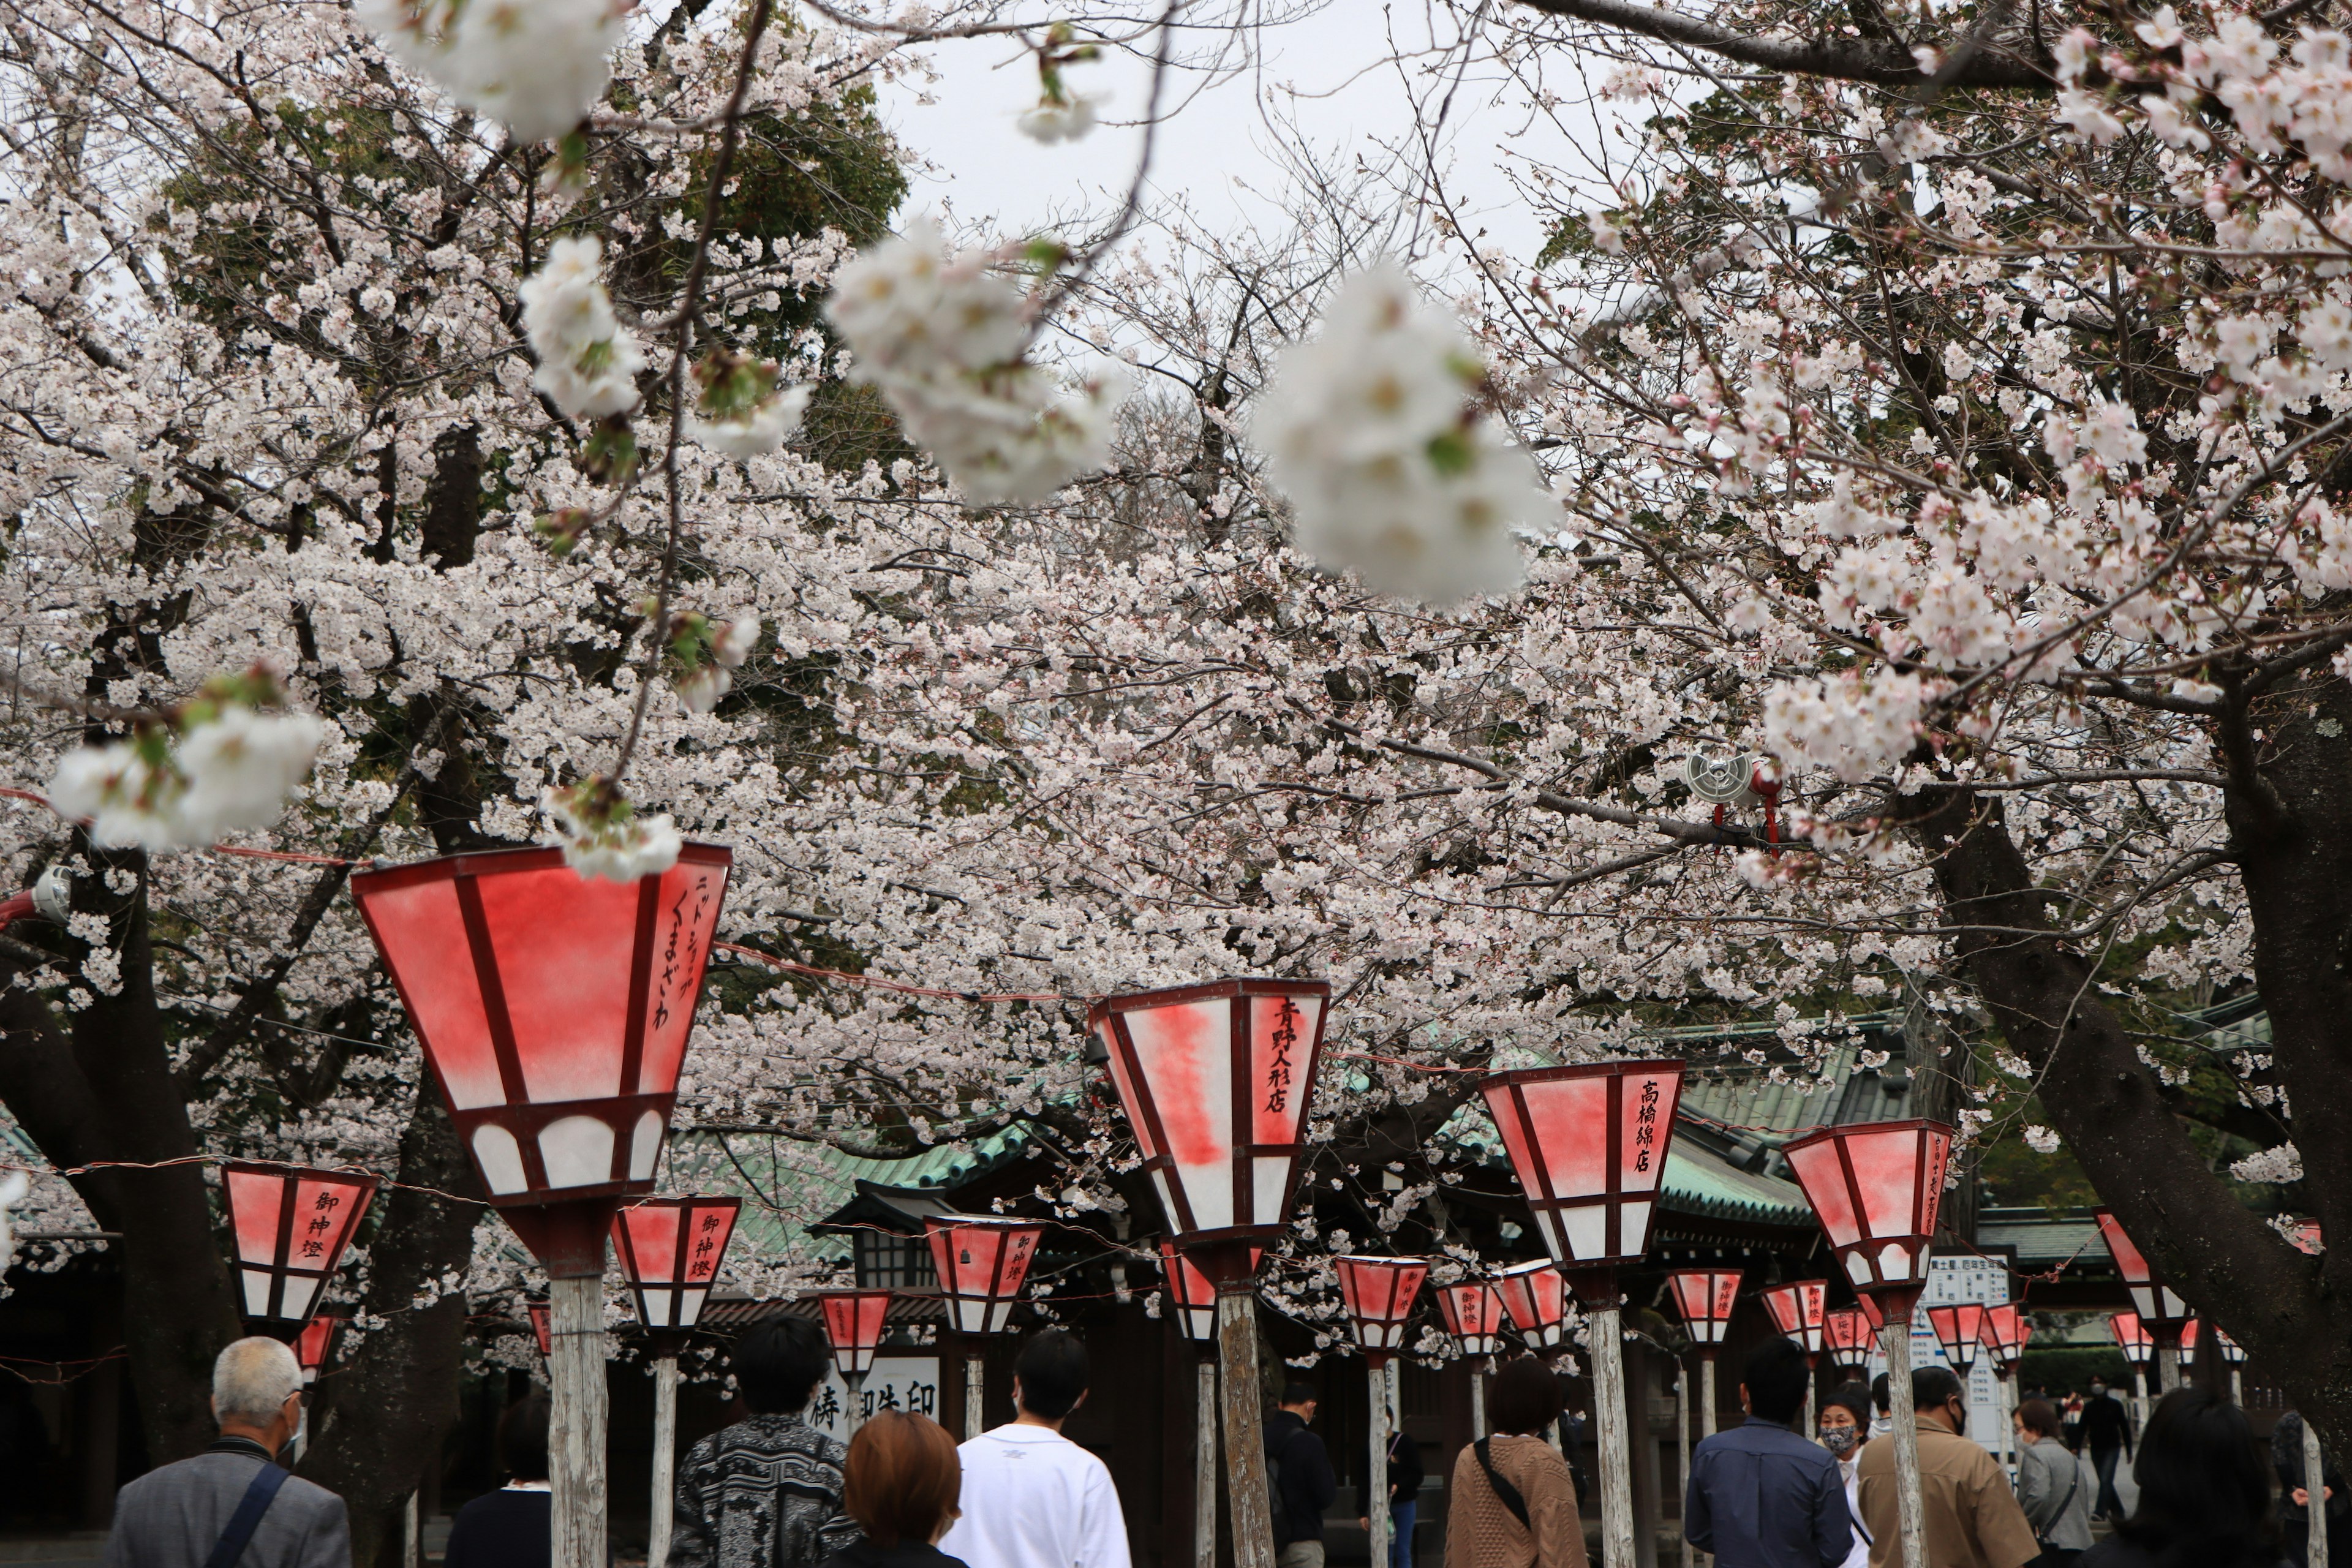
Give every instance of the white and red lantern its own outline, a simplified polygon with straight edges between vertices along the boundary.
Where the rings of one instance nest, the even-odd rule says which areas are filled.
[[[1209,1275],[1169,1241],[1160,1242],[1167,1307],[1185,1338],[1198,1345],[1212,1345],[1216,1338],[1216,1287]],[[1254,1274],[1262,1257],[1263,1248],[1249,1248],[1249,1269]]]
[[[613,1238],[622,1272],[635,1298],[641,1325],[652,1331],[684,1331],[694,1327],[717,1277],[741,1206],[739,1196],[652,1197],[620,1208],[613,1222]]]
[[[315,1384],[329,1356],[335,1334],[344,1319],[344,1314],[322,1312],[309,1321],[296,1336],[294,1347],[304,1384],[308,1386]]]
[[[2248,1359],[2248,1352],[2225,1331],[2217,1327],[2213,1331],[2216,1347],[2223,1363],[2230,1365],[2243,1364]],[[2180,1339],[2180,1348],[2184,1354],[2193,1355],[2198,1348],[2203,1326],[2201,1319],[2191,1318],[2183,1324]]]
[[[1765,1289],[1760,1299],[1782,1335],[1799,1343],[1811,1358],[1818,1355],[1824,1345],[1827,1280],[1807,1280],[1789,1283]]]
[[[1708,1350],[1724,1342],[1735,1309],[1743,1272],[1726,1268],[1678,1269],[1668,1276],[1671,1291],[1693,1342]]]
[[[819,1305],[824,1328],[837,1367],[845,1381],[868,1373],[886,1331],[887,1315],[895,1293],[882,1289],[841,1289],[814,1292],[811,1296]]]
[[[324,1283],[331,1278],[381,1183],[374,1175],[336,1171],[231,1162],[223,1166],[223,1192],[236,1244],[243,1314],[250,1320],[299,1325],[312,1321]]]
[[[1384,1365],[1389,1356],[1402,1348],[1412,1307],[1430,1268],[1426,1258],[1343,1255],[1332,1259],[1344,1302],[1355,1328],[1358,1342],[1374,1368]]]
[[[2013,1370],[2032,1335],[2032,1325],[2021,1307],[2013,1302],[1985,1307],[1980,1334],[1981,1344],[1992,1354],[1997,1373],[2005,1378]]]
[[[527,1313],[532,1327],[536,1342],[543,1358],[551,1356],[552,1343],[550,1303],[542,1300],[532,1300],[526,1303]]]
[[[1497,1354],[1506,1311],[1501,1293],[1491,1281],[1471,1280],[1437,1287],[1436,1299],[1442,1321],[1458,1354],[1465,1357],[1485,1357]]]
[[[688,843],[668,871],[625,883],[580,877],[553,847],[466,854],[354,874],[351,889],[400,994],[465,1145],[491,1198],[554,1276],[572,1278],[602,1273],[606,1217],[614,1199],[651,1190],[732,858],[725,847]]]
[[[2292,1221],[2286,1227],[2285,1234],[2292,1246],[2306,1255],[2318,1256],[2325,1250],[2323,1225],[2319,1220],[2313,1218]]]
[[[1508,1317],[1528,1349],[1540,1352],[1555,1349],[1565,1342],[1568,1330],[1568,1289],[1566,1279],[1555,1263],[1536,1261],[1504,1269],[1496,1276],[1494,1285]]]
[[[932,1216],[926,1221],[929,1244],[949,1313],[950,1327],[965,1336],[1003,1332],[1013,1307],[1019,1300],[1045,1226],[1042,1222],[1003,1216]]]
[[[1964,1372],[1973,1367],[1981,1346],[1986,1310],[1981,1303],[1963,1302],[1928,1307],[1927,1313],[1930,1326],[1949,1364]]]
[[[1859,1307],[1831,1310],[1824,1314],[1823,1341],[1834,1365],[1858,1367],[1866,1365],[1876,1333],[1866,1313]]]
[[[2109,1315],[2111,1331],[2127,1361],[2135,1367],[2146,1367],[2152,1360],[2156,1346],[2156,1340],[2136,1311],[2120,1311]]]
[[[2128,1237],[2111,1210],[2102,1207],[2094,1211],[2103,1239],[2131,1296],[2139,1321],[2161,1339],[2191,1315],[2189,1307],[2167,1286],[2137,1244]]]
[[[1949,1157],[1952,1131],[1939,1124],[1916,1120],[1825,1128],[1788,1143],[1782,1151],[1857,1292],[1895,1297],[1906,1318],[1926,1281],[1930,1247]]]
[[[1591,1289],[1614,1302],[1613,1269],[1639,1260],[1646,1250],[1683,1080],[1682,1061],[1616,1060],[1497,1073],[1482,1083],[1486,1100],[1547,1244],[1562,1268],[1591,1276]]]

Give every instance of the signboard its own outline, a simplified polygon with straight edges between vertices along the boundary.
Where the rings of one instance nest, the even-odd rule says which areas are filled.
[[[862,1420],[882,1411],[895,1409],[928,1415],[936,1420],[940,1415],[940,1359],[935,1355],[877,1355],[862,1388]],[[837,1370],[828,1363],[824,1380],[817,1386],[803,1415],[809,1425],[836,1438],[846,1440],[850,1428],[844,1418],[849,1393]]]
[[[1971,1301],[1990,1305],[2004,1304],[2011,1299],[2007,1260],[1997,1257],[1933,1256],[1923,1295],[1912,1320],[1911,1357],[1913,1366],[1950,1365],[1929,1323],[1927,1309],[1931,1306]],[[1990,1352],[1980,1352],[1974,1367],[1963,1378],[1969,1403],[1969,1436],[1993,1453],[2000,1452],[2000,1423],[2005,1419]],[[1874,1351],[1868,1371],[1873,1379],[1886,1371],[1885,1356]]]

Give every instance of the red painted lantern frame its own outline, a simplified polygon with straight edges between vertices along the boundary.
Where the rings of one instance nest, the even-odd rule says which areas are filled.
[[[1412,1308],[1431,1267],[1426,1258],[1344,1255],[1332,1258],[1344,1302],[1368,1362],[1376,1368],[1402,1348]]]
[[[551,1356],[551,1304],[544,1300],[530,1300],[526,1302],[526,1310],[542,1358]]]
[[[1681,1060],[1629,1058],[1496,1073],[1482,1081],[1482,1092],[1548,1247],[1562,1268],[1595,1277],[1587,1288],[1614,1294],[1603,1279],[1618,1266],[1637,1262],[1644,1255],[1662,1191],[1685,1065]]]
[[[228,1161],[223,1164],[222,1191],[236,1252],[242,1309],[247,1320],[306,1325],[317,1316],[320,1297],[371,1205],[382,1181],[371,1173]]]
[[[887,1313],[896,1293],[887,1289],[838,1289],[812,1292],[810,1298],[817,1302],[837,1369],[845,1379],[869,1373],[887,1330]]]
[[[1538,1260],[1501,1270],[1492,1281],[1507,1315],[1524,1342],[1532,1350],[1546,1351],[1559,1347],[1567,1338],[1569,1289],[1566,1279],[1555,1262]]]
[[[1987,1308],[1978,1301],[1932,1305],[1927,1310],[1930,1327],[1948,1363],[1964,1372],[1973,1367],[1982,1344]]]
[[[1243,1279],[1241,1243],[1267,1243],[1283,1236],[1305,1159],[1304,1128],[1329,1011],[1329,986],[1324,982],[1264,978],[1237,978],[1104,997],[1091,1006],[1087,1024],[1106,1048],[1111,1075],[1178,1247],[1204,1254],[1201,1261],[1213,1279]]]
[[[2110,1314],[2108,1321],[2111,1331],[2127,1361],[2135,1367],[2145,1367],[2152,1360],[2156,1347],[2155,1338],[2136,1311],[2126,1310]]]
[[[1782,1335],[1798,1342],[1811,1358],[1818,1355],[1824,1346],[1827,1279],[1789,1282],[1760,1291],[1760,1299]]]
[[[1924,1286],[1953,1135],[1943,1124],[1917,1119],[1823,1128],[1784,1145],[1782,1152],[1857,1293],[1893,1297],[1899,1315],[1907,1313]]]
[[[1044,1223],[1013,1216],[929,1216],[926,1221],[927,1237],[952,1330],[962,1335],[982,1335],[1003,1331],[1019,1300],[1045,1228]]]
[[[2130,1292],[2139,1321],[2161,1341],[2178,1333],[2179,1324],[2191,1317],[2192,1310],[2169,1288],[2139,1247],[2130,1238],[2111,1209],[2101,1207],[2093,1210],[2103,1239],[2120,1275]]]
[[[1165,1310],[1172,1316],[1184,1338],[1198,1345],[1213,1345],[1216,1341],[1216,1284],[1207,1272],[1169,1241],[1160,1243],[1163,1264]],[[1262,1257],[1263,1248],[1249,1248],[1249,1268],[1254,1275]]]
[[[2249,1358],[2247,1351],[2217,1325],[2213,1331],[2217,1350],[2224,1364],[2243,1364]],[[2196,1352],[2203,1326],[2202,1320],[2191,1317],[2182,1326],[2179,1347],[2184,1355],[2192,1355]]]
[[[315,1384],[329,1357],[336,1331],[345,1321],[347,1314],[322,1311],[306,1322],[296,1337],[293,1346],[306,1388]]]
[[[1866,1311],[1858,1306],[1831,1310],[1823,1315],[1823,1342],[1836,1365],[1864,1366],[1875,1343],[1876,1332]]]
[[[735,1196],[674,1196],[646,1199],[622,1207],[614,1216],[612,1233],[615,1255],[636,1303],[640,1325],[652,1331],[682,1331],[695,1327],[719,1270],[739,1218],[742,1199]]]
[[[1709,1350],[1723,1343],[1736,1309],[1738,1289],[1745,1275],[1738,1268],[1693,1268],[1677,1270],[1668,1275],[1669,1289],[1694,1343]]]
[[[2032,1324],[2018,1303],[2001,1303],[1986,1306],[1980,1337],[1985,1349],[1991,1352],[1999,1373],[2005,1377],[2016,1365],[2032,1336]]]
[[[1507,1314],[1502,1294],[1492,1281],[1469,1280],[1436,1287],[1434,1293],[1442,1322],[1458,1354],[1466,1357],[1495,1356],[1500,1348],[1501,1331]]]

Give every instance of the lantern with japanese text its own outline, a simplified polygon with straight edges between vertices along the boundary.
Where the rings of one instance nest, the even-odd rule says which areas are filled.
[[[1568,1290],[1566,1281],[1557,1266],[1548,1261],[1536,1261],[1503,1269],[1495,1277],[1494,1287],[1513,1325],[1528,1349],[1539,1352],[1554,1350],[1565,1342],[1568,1330]]]
[[[926,1220],[928,1239],[952,1330],[963,1337],[966,1348],[965,1438],[980,1436],[983,1390],[982,1344],[984,1336],[1003,1331],[1021,1293],[1044,1229],[1043,1223],[1004,1216],[932,1216]]]
[[[1370,1426],[1368,1497],[1388,1496],[1387,1460],[1397,1395],[1396,1380],[1390,1358],[1403,1346],[1413,1303],[1430,1268],[1426,1258],[1344,1255],[1332,1258],[1344,1302],[1369,1364]],[[1367,1518],[1372,1563],[1390,1562],[1391,1517],[1387,1508],[1375,1508]]]
[[[381,1182],[375,1175],[229,1161],[223,1165],[222,1187],[236,1247],[243,1315],[258,1324],[274,1325],[289,1336],[312,1321],[323,1286],[333,1276]]]
[[[542,1300],[532,1300],[526,1303],[526,1309],[538,1347],[543,1358],[551,1357],[552,1342],[550,1303]]]
[[[336,1332],[344,1320],[344,1313],[320,1312],[305,1324],[296,1337],[294,1346],[305,1387],[315,1384],[329,1356]]]
[[[651,1331],[682,1331],[693,1328],[718,1275],[741,1205],[739,1196],[652,1197],[623,1207],[614,1218],[613,1237],[622,1272],[635,1297],[641,1325]]]
[[[1717,1357],[1734,1313],[1743,1273],[1737,1268],[1682,1268],[1668,1275],[1669,1287],[1694,1345],[1701,1352],[1700,1405],[1702,1437],[1715,1436],[1717,1426]]]
[[[1858,1306],[1831,1310],[1824,1314],[1823,1340],[1833,1364],[1840,1367],[1859,1368],[1866,1366],[1875,1335],[1867,1314]]]
[[[1503,1299],[1494,1283],[1481,1280],[1467,1280],[1436,1288],[1435,1294],[1441,1319],[1458,1355],[1468,1358],[1490,1357],[1497,1352],[1505,1312]]]
[[[814,1292],[810,1298],[817,1302],[835,1363],[848,1393],[844,1417],[847,1435],[853,1436],[864,1419],[863,1388],[885,1333],[887,1316],[895,1293],[887,1289],[837,1289]]]
[[[1974,1301],[1931,1306],[1927,1310],[1930,1327],[1949,1364],[1963,1374],[1974,1366],[1981,1344],[1985,1316],[1984,1305]]]
[[[1761,1300],[1782,1335],[1795,1342],[1807,1352],[1809,1361],[1819,1354],[1824,1344],[1827,1280],[1805,1280],[1769,1288],[1760,1293]]]
[[[1905,1568],[1927,1568],[1924,1501],[1921,1495],[1916,1415],[1911,1390],[1910,1321],[1927,1274],[1930,1247],[1949,1160],[1952,1133],[1948,1127],[1921,1120],[1826,1126],[1787,1143],[1781,1150],[1857,1293],[1884,1318],[1890,1401],[1896,1463],[1900,1557]]]
[[[1613,1269],[1644,1256],[1664,1169],[1685,1069],[1682,1061],[1614,1060],[1494,1074],[1481,1084],[1486,1103],[1548,1247],[1589,1304],[1615,1308]]]

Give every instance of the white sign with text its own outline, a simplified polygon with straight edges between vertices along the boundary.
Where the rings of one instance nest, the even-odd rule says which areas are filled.
[[[862,1393],[862,1420],[884,1410],[898,1409],[940,1418],[940,1358],[935,1355],[918,1356],[877,1356],[866,1379]],[[845,1441],[850,1432],[845,1417],[849,1390],[836,1369],[829,1366],[824,1381],[818,1386],[804,1414],[809,1425]]]
[[[1914,1312],[1910,1355],[1915,1368],[1931,1364],[1950,1365],[1929,1323],[1927,1310],[1930,1306],[1971,1301],[1998,1306],[2011,1300],[2007,1263],[1997,1258],[1937,1256],[1930,1259],[1928,1279],[1918,1309]],[[1980,1353],[1971,1372],[1964,1379],[1969,1397],[1969,1436],[1991,1451],[1999,1452],[2001,1413],[1997,1382],[1989,1353]],[[1885,1356],[1874,1351],[1868,1370],[1873,1378],[1887,1370]]]

